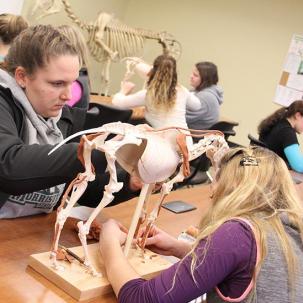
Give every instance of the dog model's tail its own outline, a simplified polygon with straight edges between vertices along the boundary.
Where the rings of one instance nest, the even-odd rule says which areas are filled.
[[[101,132],[105,130],[101,127],[97,128],[94,128],[81,131],[74,134],[68,137],[61,142],[52,149],[48,154],[49,155],[50,155],[59,148],[66,143],[72,139],[76,137],[81,136],[87,134]]]

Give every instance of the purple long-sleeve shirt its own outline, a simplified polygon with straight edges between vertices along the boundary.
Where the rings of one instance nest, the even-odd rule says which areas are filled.
[[[225,223],[220,227],[216,231],[211,237],[211,241],[207,251],[203,262],[201,262],[203,257],[202,255],[206,242],[205,240],[201,241],[195,250],[198,258],[196,267],[194,273],[196,284],[193,279],[190,268],[191,260],[190,256],[179,262],[173,265],[158,276],[150,280],[136,279],[127,282],[121,289],[118,296],[118,301],[123,303],[132,302],[164,302],[169,303],[188,302],[212,290],[217,286],[223,295],[232,298],[237,298],[241,296],[248,286],[252,278],[253,271],[256,264],[256,259],[257,251],[255,238],[251,229],[246,223],[235,220],[232,220]],[[173,282],[175,276],[175,282],[172,288]]]

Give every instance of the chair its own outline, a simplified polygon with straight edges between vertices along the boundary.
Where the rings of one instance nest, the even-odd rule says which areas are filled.
[[[248,134],[248,138],[250,141],[250,145],[258,146],[262,147],[267,148],[267,144],[264,142],[256,138],[250,134]]]
[[[130,119],[132,114],[132,110],[130,109],[120,109],[116,107],[110,105],[99,103],[90,102],[92,103],[89,103],[89,108],[87,112],[86,119],[84,126],[84,129],[87,129],[96,127],[101,126],[104,124],[112,122],[118,122],[118,121],[127,123]]]
[[[218,130],[222,132],[223,132],[225,139],[229,144],[229,140],[228,140],[230,136],[235,136],[236,134],[235,130],[233,129],[234,127],[239,125],[239,123],[237,122],[231,121],[227,121],[223,120],[214,124],[210,129],[213,130]]]
[[[197,159],[191,162],[191,172],[190,176],[186,178],[183,182],[177,184],[174,188],[179,188],[185,186],[195,185],[203,183],[209,180],[207,172],[211,165],[210,161],[207,157],[205,153]],[[233,121],[221,120],[209,128],[212,130],[218,130],[222,132],[229,146],[233,147],[235,146],[239,146],[238,144],[228,141],[230,136],[235,136],[236,134],[234,127],[239,125],[239,123]],[[196,143],[200,139],[193,138]]]
[[[208,177],[206,173],[210,167],[211,166],[211,162],[210,161],[205,154],[203,154],[196,160],[191,163],[192,172],[190,176],[184,180],[181,184],[181,186],[186,185],[195,185],[203,183],[207,181]],[[228,141],[229,137],[231,136],[235,136],[236,134],[235,130],[233,129],[234,127],[239,125],[239,123],[238,122],[222,120],[214,124],[210,129],[213,130],[218,130],[222,132],[223,132],[225,139],[230,147],[239,146],[238,144]]]

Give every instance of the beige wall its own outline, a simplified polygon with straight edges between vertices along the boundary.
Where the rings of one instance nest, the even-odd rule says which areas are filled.
[[[160,31],[165,30],[171,33],[182,43],[183,52],[178,64],[180,82],[188,87],[188,80],[193,64],[198,61],[204,60],[213,61],[219,67],[220,84],[225,90],[225,99],[222,108],[222,114],[240,123],[235,141],[246,145],[248,132],[255,134],[258,121],[278,107],[272,101],[286,53],[293,33],[303,34],[303,20],[302,16],[303,0],[258,0],[254,1],[248,0],[190,0],[184,1],[178,0],[115,0],[91,0],[83,1],[69,0],[76,14],[86,21],[94,21],[99,10],[113,13],[121,20],[132,27],[138,27]],[[111,93],[118,90],[124,67],[113,63]],[[160,47],[154,41],[149,41],[143,53],[145,58],[150,61],[160,52]],[[57,15],[45,18],[40,22],[57,24],[70,23],[64,12]],[[94,90],[98,89],[98,66],[94,63],[92,77]],[[27,17],[34,0],[29,0],[25,2],[23,14]]]
[[[87,23],[95,21],[97,16],[99,12],[104,11],[104,12],[113,13],[116,18],[123,20],[126,9],[129,3],[129,0],[69,0],[69,2],[75,15],[81,19],[82,21]],[[25,0],[22,12],[22,15],[25,16],[30,23],[32,25],[40,23],[45,24],[61,25],[64,24],[73,24],[62,7],[62,12],[55,14],[44,17],[39,20],[36,20],[36,15],[32,16],[32,10],[37,0]],[[92,85],[92,91],[99,92],[100,64],[92,59],[89,63],[90,78]],[[118,64],[114,64],[112,69],[114,74]],[[118,77],[120,79],[122,76],[122,68]],[[112,86],[112,92],[114,92],[118,89]],[[85,37],[87,37],[87,33],[83,32]],[[112,77],[115,77],[113,74]],[[59,1],[61,0],[54,0]]]

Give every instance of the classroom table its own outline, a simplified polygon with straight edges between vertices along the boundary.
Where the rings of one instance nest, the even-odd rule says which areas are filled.
[[[107,96],[95,95],[90,95],[90,102],[105,104],[112,105],[112,97]],[[136,107],[132,109],[133,111],[131,118],[131,119],[136,120],[143,120],[145,116],[145,107],[143,106],[139,106],[141,107]]]
[[[1,262],[0,271],[0,302],[11,303],[49,303],[76,302],[76,300],[28,266],[29,255],[49,251],[52,237],[55,220],[55,212],[50,214],[30,216],[22,218],[12,219],[4,219],[0,220],[0,258]],[[209,206],[210,204],[210,189],[209,185],[201,185],[193,188],[185,189],[181,189],[173,192],[168,196],[166,201],[179,200],[183,200],[196,206],[196,210],[180,214],[176,214],[162,208],[156,225],[163,229],[172,235],[176,236],[190,225],[196,225]],[[107,218],[114,218],[122,222],[125,226],[129,226],[132,213],[136,204],[137,198],[131,200],[115,206],[105,208],[100,216],[99,220],[104,220]],[[60,243],[67,247],[79,246],[80,243],[71,220],[68,220],[65,225],[61,236]],[[113,293],[89,300],[90,303],[104,303],[117,302]],[[159,198],[159,194],[152,195],[151,202],[155,201]]]

